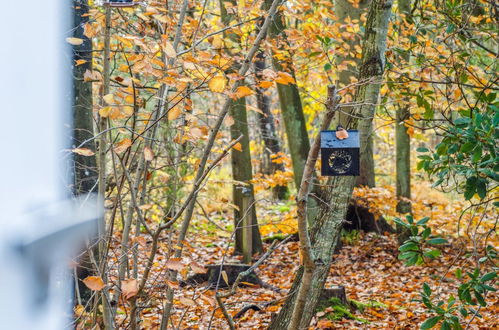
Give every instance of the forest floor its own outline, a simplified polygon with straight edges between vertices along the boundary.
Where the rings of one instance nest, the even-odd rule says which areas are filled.
[[[342,234],[343,247],[334,257],[326,287],[341,285],[345,287],[348,300],[359,307],[344,313],[332,305],[318,310],[311,324],[311,329],[416,329],[426,319],[434,315],[427,314],[424,305],[418,301],[424,282],[429,284],[435,296],[446,302],[451,294],[457,297],[458,280],[455,272],[457,268],[473,269],[469,253],[471,249],[470,240],[463,235],[459,238],[455,234],[462,205],[438,194],[433,194],[423,187],[415,192],[417,197],[414,203],[415,219],[424,214],[433,216],[430,224],[440,234],[449,239],[450,243],[441,247],[443,255],[420,266],[406,266],[398,258],[398,245],[395,234],[381,234],[353,231]],[[215,291],[205,285],[178,287],[178,283],[173,283],[167,280],[168,269],[172,269],[167,261],[171,252],[171,244],[160,242],[160,252],[152,270],[151,283],[146,290],[149,298],[141,314],[141,329],[156,329],[160,321],[167,285],[175,288],[173,323],[177,329],[228,329],[227,323],[215,300]],[[239,329],[264,329],[270,324],[272,316],[279,311],[292,284],[294,276],[299,264],[297,242],[289,241],[282,244],[257,268],[256,272],[261,280],[268,285],[248,285],[240,287],[234,295],[224,300],[228,310],[233,316],[250,303],[259,306],[261,311],[249,310],[235,321]],[[184,251],[180,275],[185,279],[197,271],[201,265],[240,262],[239,257],[233,256],[231,230],[230,209],[222,198],[218,207],[213,200],[212,206],[197,213]],[[270,204],[259,215],[262,235],[266,237],[281,233],[288,234],[294,231],[294,209],[292,201]],[[377,210],[390,220],[394,202],[393,189],[387,188],[356,190],[354,196],[359,202]],[[497,292],[487,295],[488,306],[480,310],[481,318],[473,318],[470,329],[499,329],[499,296]],[[145,236],[137,238],[139,255],[147,256],[151,241]],[[128,304],[118,307],[123,323],[127,322]],[[489,220],[498,215],[488,214]],[[497,247],[497,240],[489,243]],[[265,249],[271,244],[266,242]],[[476,219],[468,219],[473,223]]]

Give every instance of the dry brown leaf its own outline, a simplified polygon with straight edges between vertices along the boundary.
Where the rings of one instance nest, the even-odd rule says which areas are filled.
[[[89,289],[94,291],[98,291],[102,290],[105,286],[105,285],[101,277],[97,276],[89,276],[83,280],[83,282]]]
[[[197,274],[205,274],[208,270],[203,266],[194,261],[193,260],[190,264],[191,269]]]
[[[165,53],[168,57],[173,58],[177,56],[177,54],[173,46],[170,42],[165,40],[164,45],[164,49]]]
[[[179,271],[179,272],[183,270],[185,266],[178,258],[171,258],[166,262],[165,267],[171,270]]]
[[[172,281],[166,280],[167,285],[171,288],[174,289],[178,289],[176,290],[180,289],[179,283],[178,282],[174,282]]]
[[[146,146],[143,151],[144,153],[144,157],[146,161],[152,161],[154,158],[154,153],[151,148]]]
[[[121,286],[121,290],[123,294],[125,299],[127,300],[137,295],[138,291],[138,287],[137,280],[135,279],[125,279],[127,280],[123,280]]]
[[[128,138],[126,138],[124,139],[115,145],[117,146],[114,147],[114,151],[118,154],[122,153],[128,149],[132,144],[132,141]]]
[[[71,150],[74,153],[84,156],[91,156],[95,155],[95,152],[88,148],[75,148]]]
[[[204,135],[202,130],[200,128],[194,127],[195,128],[191,128],[190,131],[191,136],[193,136],[195,138],[200,138]]]
[[[180,297],[179,296],[178,302],[179,300],[180,304],[187,306],[192,306],[190,307],[196,306],[196,302],[193,300],[188,298]]]

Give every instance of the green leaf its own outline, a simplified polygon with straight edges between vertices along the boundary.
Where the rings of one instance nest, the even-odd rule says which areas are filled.
[[[428,296],[432,295],[431,294],[431,289],[427,283],[424,283],[423,286],[423,292]]]
[[[473,150],[476,145],[476,143],[474,142],[468,142],[461,146],[461,152],[466,153],[471,152],[469,151]]]
[[[443,330],[451,330],[450,324],[446,321],[445,320],[442,324],[440,329]]]
[[[419,245],[412,241],[410,241],[403,244],[403,245],[399,247],[399,251],[403,252],[408,251],[418,251]]]
[[[495,272],[490,272],[482,276],[480,280],[481,282],[485,282],[489,281],[493,279],[497,276],[497,273]]]
[[[480,178],[477,183],[476,190],[478,195],[481,199],[485,198],[487,191],[487,187],[486,182],[484,179]]]
[[[485,307],[487,304],[484,299],[482,295],[479,292],[475,291],[475,296],[479,304],[483,307]]]
[[[417,152],[426,153],[424,152],[429,152],[429,149],[425,147],[420,147],[416,149]]]
[[[436,316],[426,320],[426,321],[422,323],[420,329],[423,330],[430,329],[434,327],[439,321],[443,319],[443,316]]]
[[[424,255],[425,256],[430,258],[433,259],[438,258],[436,257],[440,256],[441,252],[440,250],[430,250],[432,251],[425,252]]]
[[[422,225],[427,223],[430,219],[430,217],[425,217],[423,218],[416,223],[418,225]]]
[[[433,238],[428,240],[427,243],[430,244],[434,245],[445,244],[449,242],[447,240],[443,238],[437,237],[438,238]]]

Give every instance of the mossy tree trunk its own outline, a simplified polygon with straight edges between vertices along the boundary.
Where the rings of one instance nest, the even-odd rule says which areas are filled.
[[[294,180],[297,188],[300,186],[303,173],[310,146],[301,100],[298,88],[296,84],[281,84],[277,83],[277,88],[279,97],[281,112],[286,132],[288,144],[292,160],[294,176]],[[286,72],[295,78],[295,73],[293,65],[292,56],[288,51],[289,46],[285,32],[285,22],[281,10],[276,15],[272,25],[269,30],[269,36],[276,45],[277,49],[273,51],[272,58],[273,66],[276,71]],[[265,0],[264,9],[268,10],[273,1]],[[275,57],[277,51],[279,54],[279,58]]]
[[[315,267],[305,309],[299,328],[307,328],[315,312],[315,308],[326,280],[339,233],[344,220],[355,182],[355,177],[345,176],[347,177],[332,177],[328,182],[328,189],[323,195],[328,203],[320,207],[319,213],[314,222],[310,234],[312,245]],[[358,86],[356,92],[354,114],[367,119],[373,117],[378,99],[381,81],[385,63],[386,37],[392,4],[392,0],[373,0],[369,8],[362,48],[362,60],[359,73],[359,80],[370,82]],[[290,294],[281,310],[271,323],[270,329],[287,329],[291,320],[295,297],[298,288],[300,284],[303,271],[301,266],[295,278]],[[357,121],[353,118],[350,123],[352,128],[357,127]]]
[[[237,139],[242,136],[239,142],[241,145],[240,151],[235,148],[231,149],[231,159],[233,180],[237,182],[233,186],[233,202],[236,207],[234,213],[235,249],[236,253],[242,253],[244,263],[251,263],[251,254],[264,251],[259,230],[256,213],[253,185],[251,184],[252,176],[252,169],[246,107],[246,103],[245,98],[240,98],[231,102],[229,113],[234,118],[234,123],[230,128],[231,139]],[[232,20],[236,18],[234,14],[228,12],[225,7],[223,0],[220,0],[220,6],[222,22],[228,26]],[[231,39],[235,44],[240,44],[240,37],[235,33],[230,33],[226,36]],[[237,5],[236,0],[231,0],[232,5]],[[231,71],[237,71],[235,66]]]
[[[402,103],[397,107],[396,114],[396,124],[395,128],[396,134],[396,138],[395,142],[396,146],[396,191],[398,203],[397,204],[397,211],[401,213],[411,213],[411,205],[410,201],[411,197],[411,186],[410,151],[410,137],[408,133],[408,128],[404,122],[410,118],[409,101],[405,98]],[[400,13],[405,14],[405,19],[406,21],[410,19],[411,9],[411,0],[399,0],[398,5]],[[408,65],[410,60],[409,56],[403,56]]]

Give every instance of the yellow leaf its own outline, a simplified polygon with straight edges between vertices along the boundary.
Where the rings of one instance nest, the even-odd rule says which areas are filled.
[[[97,276],[89,276],[83,280],[83,282],[89,289],[94,291],[98,291],[102,290],[105,286],[105,285],[101,277]]]
[[[137,280],[135,279],[125,279],[124,281],[123,279],[121,286],[121,290],[123,294],[125,299],[127,300],[133,297],[138,294],[138,289]]]
[[[164,50],[166,55],[171,58],[173,58],[177,56],[177,54],[173,46],[170,42],[165,40],[164,46]]]
[[[174,120],[178,118],[182,113],[181,108],[177,106],[173,107],[175,108],[170,109],[170,111],[168,113],[168,120]]]
[[[237,142],[233,147],[233,149],[234,149],[241,152],[242,151],[242,147],[241,143]]]
[[[131,104],[135,103],[134,102],[134,96],[132,95],[127,95],[125,98],[125,102]]]
[[[92,156],[96,154],[90,149],[86,148],[74,148],[76,149],[72,149],[71,151],[77,154],[84,156]]]
[[[122,113],[127,117],[129,117],[133,115],[134,111],[133,107],[129,106],[124,106],[122,109]]]
[[[212,92],[221,93],[225,90],[227,80],[226,82],[225,76],[219,75],[214,77],[209,81],[208,86],[209,88]]]
[[[251,95],[254,93],[251,89],[246,86],[239,86],[236,90],[233,96],[233,99],[237,99]]]
[[[144,151],[144,157],[146,161],[152,161],[154,158],[154,154],[151,148],[149,147],[145,147],[143,153]]]
[[[66,39],[66,40],[69,44],[74,45],[79,45],[83,44],[84,40],[80,38],[69,37],[67,38]]]
[[[124,139],[115,145],[117,146],[114,147],[114,151],[119,154],[124,152],[125,151],[132,145],[132,141],[128,138],[126,138]]]
[[[103,96],[103,100],[108,104],[113,104],[114,102],[114,98],[113,94],[108,94]]]
[[[229,285],[229,283],[228,276],[225,270],[223,270],[222,273],[221,272],[223,278],[227,285],[228,287]]]
[[[100,117],[105,118],[109,117],[110,112],[112,111],[112,107],[108,106],[106,107],[104,107],[99,110],[99,113]]]

